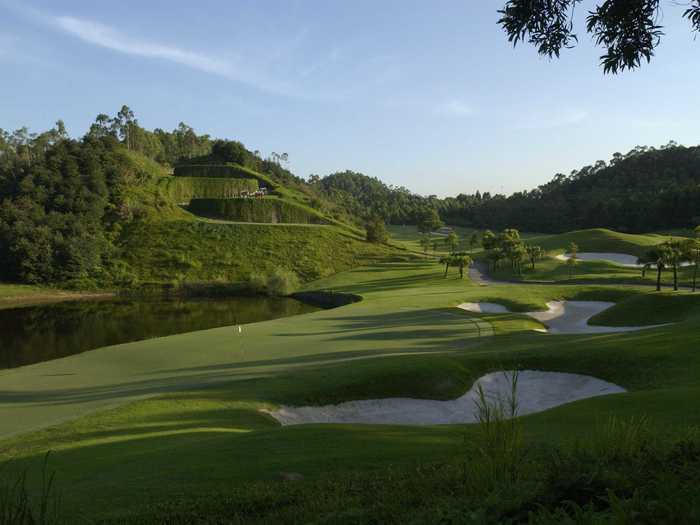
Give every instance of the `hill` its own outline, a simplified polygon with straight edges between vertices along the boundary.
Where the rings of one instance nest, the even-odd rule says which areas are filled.
[[[644,232],[673,228],[686,228],[700,224],[700,147],[684,147],[672,144],[659,149],[638,147],[624,155],[617,153],[608,163],[600,161],[573,172],[568,176],[559,173],[548,183],[530,191],[516,193],[508,197],[487,194],[461,195],[454,199],[446,199],[440,203],[440,213],[446,221],[470,226],[499,228],[512,227],[527,231],[558,232],[590,228],[611,228],[619,231]]]
[[[388,248],[363,242],[364,232],[353,225],[360,221],[321,196],[310,186],[271,160],[264,160],[235,141],[213,141],[191,134],[193,147],[178,154],[186,157],[174,169],[159,154],[170,141],[177,143],[178,132],[148,132],[132,122],[125,130],[99,127],[99,120],[81,140],[69,139],[59,126],[39,135],[20,138],[0,132],[0,281],[68,286],[74,288],[130,287],[145,283],[178,284],[191,280],[246,281],[253,271],[270,271],[277,266],[293,270],[306,280],[351,267],[361,258],[385,253]],[[263,185],[272,193],[263,199],[235,199],[244,192],[253,192]],[[294,222],[284,228],[244,222]]]
[[[608,163],[601,160],[566,175],[556,174],[551,181],[530,191],[519,192],[509,196],[478,192],[439,199],[434,196],[425,197],[414,194],[405,188],[388,186],[375,178],[349,171],[316,178],[312,182],[329,199],[356,213],[366,209],[379,214],[392,224],[415,224],[420,209],[434,207],[446,223],[465,227],[500,229],[512,227],[525,231],[552,233],[594,228],[605,228],[630,232],[642,232],[691,227],[700,224],[700,147],[685,147],[671,143],[661,148],[638,147],[625,154],[616,153]]]

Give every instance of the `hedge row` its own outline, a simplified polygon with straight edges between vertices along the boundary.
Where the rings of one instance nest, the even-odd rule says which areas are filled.
[[[328,222],[324,219],[295,204],[275,198],[266,198],[262,199],[192,199],[189,209],[194,214],[240,222],[281,223],[312,224],[324,224]]]
[[[256,179],[261,185],[266,187],[271,190],[275,188],[274,183],[269,178],[255,171],[236,164],[229,163],[227,164],[202,164],[180,165],[175,167],[174,174],[177,177],[196,177],[219,178],[252,179]]]
[[[236,197],[242,191],[255,192],[259,187],[258,181],[254,179],[235,178],[231,179],[206,177],[163,177],[158,182],[158,187],[170,199],[178,203],[188,202],[192,199],[224,199]]]

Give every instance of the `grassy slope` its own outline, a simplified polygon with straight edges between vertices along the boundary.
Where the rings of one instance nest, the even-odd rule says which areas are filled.
[[[252,272],[265,272],[281,266],[295,271],[306,281],[351,268],[374,257],[387,255],[391,250],[387,247],[367,243],[339,229],[329,226],[263,225],[224,223],[205,221],[169,221],[133,225],[124,237],[123,258],[130,266],[140,282],[207,281],[234,282],[246,280]]]
[[[457,279],[442,279],[439,266],[423,261],[378,263],[322,280],[313,286],[364,294],[366,300],[343,308],[246,326],[241,337],[226,328],[134,343],[4,373],[0,417],[19,430],[126,401],[167,389],[178,390],[166,396],[142,400],[0,443],[4,455],[37,464],[45,450],[53,449],[52,464],[58,471],[67,503],[94,515],[136,512],[150,501],[185,493],[196,497],[249,479],[270,480],[283,471],[301,472],[309,478],[344,476],[355,470],[369,471],[389,465],[409,466],[418,462],[450,460],[460,449],[466,430],[459,427],[310,426],[282,428],[256,408],[282,403],[324,403],[379,396],[421,396],[445,399],[457,396],[485,371],[515,367],[586,373],[621,384],[632,393],[579,402],[524,419],[528,439],[552,442],[575,437],[608,414],[649,415],[654,424],[670,432],[679,426],[700,423],[700,415],[686,401],[700,394],[700,355],[695,348],[700,321],[693,317],[675,326],[636,333],[584,336],[548,336],[531,332],[536,323],[516,315],[483,316],[495,327],[498,337],[480,337],[473,316],[446,308],[466,300],[499,300],[522,310],[543,307],[547,300],[559,298],[633,300],[646,295],[634,287],[514,285],[478,287]],[[635,319],[631,313],[623,313],[625,323]]]
[[[641,255],[650,247],[669,239],[669,235],[647,234],[641,235],[620,233],[605,229],[592,229],[548,236],[537,236],[528,238],[529,243],[539,245],[549,252],[550,256],[537,263],[534,270],[525,264],[522,279],[524,280],[563,281],[640,284],[651,285],[655,283],[656,276],[654,271],[648,271],[643,279],[640,269],[615,264],[611,262],[599,261],[579,261],[571,277],[566,262],[554,259],[553,254],[564,252],[570,242],[575,242],[579,247],[580,252],[608,252]],[[679,279],[682,284],[689,284],[694,269],[687,267],[679,270]],[[502,267],[493,274],[500,279],[513,279],[519,277],[513,275],[509,268]],[[671,279],[671,272],[664,272],[663,282],[668,286]]]
[[[388,225],[387,229],[390,235],[390,240],[393,244],[414,252],[423,253],[423,249],[420,245],[419,241],[421,236],[415,225]],[[460,249],[469,250],[469,241],[472,234],[479,231],[474,229],[456,226],[458,227],[453,227],[460,239]],[[432,239],[438,241],[438,250],[434,251],[430,248],[429,254],[443,255],[449,253],[449,248],[445,245],[443,236],[432,236]]]
[[[127,265],[127,275],[122,279],[133,284],[151,283],[155,284],[212,281],[231,283],[246,280],[252,272],[268,272],[279,266],[286,266],[298,273],[303,280],[311,280],[351,268],[378,256],[385,256],[395,250],[362,241],[363,232],[329,217],[328,221],[333,225],[308,227],[293,225],[264,225],[205,220],[194,216],[177,206],[177,195],[170,191],[168,182],[175,178],[162,166],[136,153],[124,150],[124,154],[134,167],[127,188],[127,200],[135,210],[140,210],[140,220],[132,222],[123,230],[120,240],[120,257]],[[284,199],[312,214],[323,216],[306,204],[300,192],[275,184],[276,189]],[[255,173],[261,180],[269,182],[266,175]],[[206,183],[209,179],[204,178],[200,184]]]
[[[578,246],[580,252],[611,252],[622,253],[640,256],[649,248],[673,237],[665,235],[653,234],[631,234],[616,232],[608,229],[598,228],[594,229],[581,230],[555,235],[545,235],[532,237],[527,240],[531,243],[542,246],[546,251],[561,253],[565,251],[571,242],[575,242]]]

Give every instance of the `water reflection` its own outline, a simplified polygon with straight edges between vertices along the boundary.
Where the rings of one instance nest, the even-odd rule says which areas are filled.
[[[243,324],[310,312],[318,309],[290,298],[235,297],[210,299],[126,299],[66,302],[57,304],[0,310],[0,368],[11,368],[66,356],[105,346],[163,336],[236,324]]]

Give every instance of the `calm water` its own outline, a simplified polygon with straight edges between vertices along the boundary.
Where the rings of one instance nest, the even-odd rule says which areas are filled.
[[[126,299],[66,302],[57,304],[0,310],[0,368],[11,368],[66,356],[109,345],[236,324],[243,324],[311,312],[319,309],[289,298],[235,297],[231,298],[203,299]]]

